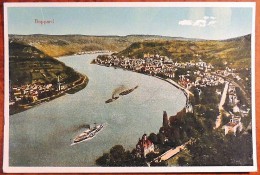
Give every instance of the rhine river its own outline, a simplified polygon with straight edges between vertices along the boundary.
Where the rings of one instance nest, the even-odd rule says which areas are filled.
[[[149,134],[152,132],[157,133],[162,124],[162,115],[164,110],[170,115],[174,115],[185,106],[186,98],[182,91],[168,83],[151,76],[141,74],[124,70],[101,66],[90,63],[92,59],[96,58],[97,54],[83,55],[62,57],[58,59],[77,71],[89,77],[89,82],[86,88],[74,94],[68,94],[48,102],[44,103],[26,111],[10,116],[9,141],[10,139],[9,152],[9,162],[10,166],[48,166],[52,167],[59,166],[95,166],[95,160],[109,150],[113,146],[119,144],[123,145],[127,149],[133,149],[139,138],[145,133]],[[85,130],[85,125],[96,123],[106,123],[107,126],[91,140],[70,146],[73,138]],[[131,88],[139,86],[136,90],[126,96],[122,96],[117,100],[111,103],[106,104],[105,101],[111,97],[114,90],[122,85]]]

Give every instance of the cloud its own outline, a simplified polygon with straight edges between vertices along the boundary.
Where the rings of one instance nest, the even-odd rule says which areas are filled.
[[[179,21],[179,25],[193,25],[193,24],[192,20],[181,20],[183,21]]]
[[[217,21],[215,20],[211,20],[213,21],[208,22],[208,26],[210,26],[215,25]]]
[[[194,20],[186,19],[179,21],[179,23],[177,24],[184,26],[189,26],[200,27],[213,26],[217,23],[216,18],[217,17],[209,16],[204,16],[200,19]]]
[[[193,26],[204,27],[206,26],[206,20],[196,20],[193,24]]]
[[[211,18],[208,16],[204,16],[203,19],[207,20],[207,19]]]

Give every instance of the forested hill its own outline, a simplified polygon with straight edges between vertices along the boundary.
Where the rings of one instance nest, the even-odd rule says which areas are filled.
[[[231,67],[238,68],[243,68],[250,67],[251,59],[251,34],[239,37],[226,40],[170,40],[164,41],[162,40],[152,41],[136,42],[132,44],[127,48],[118,53],[117,56],[142,57],[146,54],[157,54],[170,57],[174,61],[178,61],[183,62],[201,59],[204,61],[210,62],[215,65],[222,66],[226,64]]]
[[[20,85],[29,84],[37,82],[44,83],[55,83],[57,80],[57,76],[60,76],[64,82],[69,83],[74,81],[78,79],[80,75],[71,68],[66,66],[65,64],[47,55],[38,49],[32,46],[17,42],[9,42],[9,64],[10,80],[12,85]]]

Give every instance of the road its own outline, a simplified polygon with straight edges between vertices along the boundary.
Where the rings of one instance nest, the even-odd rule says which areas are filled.
[[[218,128],[221,124],[222,122],[222,116],[224,111],[225,111],[223,107],[224,104],[226,100],[228,88],[229,86],[229,82],[226,82],[222,95],[219,105],[219,116],[218,114],[217,118],[215,122],[215,126],[214,129]]]
[[[195,141],[191,139],[190,140],[181,145],[176,147],[177,148],[172,148],[167,151],[161,155],[155,158],[155,159],[148,163],[149,166],[151,162],[155,162],[166,161],[180,152],[185,149],[187,145],[192,143],[193,142]]]
[[[172,84],[178,88],[184,91],[185,91],[186,94],[194,96],[194,94],[188,90],[189,89],[184,88],[174,81],[170,79],[166,79],[166,81]]]
[[[222,95],[219,105],[219,111],[223,110],[223,106],[226,100],[228,88],[229,86],[229,82],[226,82],[225,85]]]
[[[241,92],[242,91],[244,97],[249,105],[251,105],[251,101],[249,97],[250,97],[250,94],[246,91],[244,87],[238,83],[234,81],[234,79],[229,77],[225,77],[221,75],[217,74],[214,75],[221,77],[225,80],[228,81],[237,87],[240,88]]]
[[[242,90],[243,95],[246,100],[248,104],[251,104],[251,101],[249,97],[251,96],[246,92],[246,91],[244,87],[241,86],[243,85],[241,85],[236,82],[231,78],[227,77],[222,77],[227,80],[237,87],[240,88],[241,92]]]

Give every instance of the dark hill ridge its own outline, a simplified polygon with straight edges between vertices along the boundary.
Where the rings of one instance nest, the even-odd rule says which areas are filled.
[[[9,42],[9,68],[10,80],[13,85],[20,85],[29,84],[37,82],[44,83],[56,83],[57,79],[58,74],[64,82],[69,83],[74,81],[80,78],[80,75],[71,68],[66,66],[65,64],[47,55],[38,49],[32,46],[17,42]]]
[[[10,106],[9,110],[11,115],[31,108],[43,102],[51,100],[66,94],[67,93],[74,93],[82,89],[87,85],[88,81],[87,77],[73,70],[72,68],[68,67],[63,63],[55,59],[36,48],[32,46],[23,43],[10,41],[9,44],[9,71],[10,89],[9,94]]]

